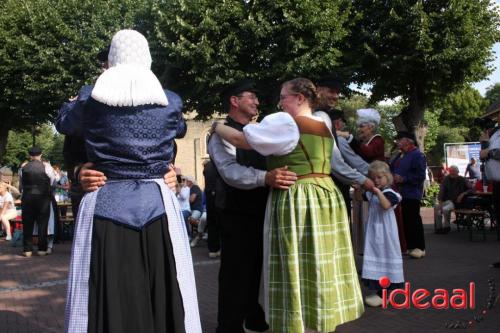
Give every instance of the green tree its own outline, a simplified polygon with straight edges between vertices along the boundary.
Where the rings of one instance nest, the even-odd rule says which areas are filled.
[[[6,153],[0,161],[0,165],[7,165],[16,171],[23,162],[29,160],[28,150],[32,145],[32,131],[10,131],[9,134]],[[35,139],[37,144],[43,151],[43,158],[52,162],[52,156],[57,156],[54,151],[55,140],[56,136],[62,137],[61,135],[55,134],[52,126],[46,123],[40,126],[40,129]],[[62,156],[62,149],[58,154]]]
[[[52,142],[52,146],[47,150],[46,157],[53,165],[57,164],[57,165],[61,166],[62,169],[66,169],[66,167],[64,161],[63,153],[64,141],[64,135],[62,135],[58,133],[54,133],[53,136]]]
[[[427,154],[428,160],[428,165],[440,165],[444,160],[444,144],[449,143],[464,142],[468,131],[466,127],[457,127],[439,126],[436,137],[435,145],[430,150]]]
[[[346,0],[326,1],[279,0],[275,1],[207,0],[165,0],[156,2],[154,6],[155,38],[158,42],[152,42],[159,47],[155,52],[157,60],[164,59],[163,63],[156,63],[156,72],[161,74],[162,81],[180,93],[185,100],[187,110],[196,110],[201,117],[208,117],[215,111],[221,111],[219,94],[223,86],[242,77],[251,77],[257,81],[261,90],[261,108],[274,109],[277,101],[278,87],[283,80],[298,76],[304,76],[313,79],[337,69],[340,65],[342,50],[345,46],[350,24],[348,20],[351,2]]]
[[[500,99],[500,83],[495,83],[495,84],[487,88],[485,95],[485,98],[488,104],[487,106]]]
[[[439,119],[440,117],[440,110],[434,111],[426,110],[424,116],[424,120],[427,129],[425,137],[424,146],[424,152],[429,152],[433,150],[437,143],[437,139],[439,131],[440,123]]]
[[[492,5],[490,0],[440,0],[436,1],[414,0],[373,1],[353,0],[354,9],[351,19],[354,24],[350,42],[351,48],[346,55],[351,61],[353,67],[359,66],[355,78],[358,83],[368,83],[373,85],[371,100],[373,101],[401,96],[408,105],[395,120],[397,128],[414,131],[424,118],[424,111],[436,98],[458,90],[466,83],[479,81],[491,73],[492,45],[499,40],[499,16],[498,7]]]
[[[100,70],[100,66],[95,59],[96,53],[108,44],[113,33],[122,28],[138,27],[147,30],[146,18],[150,8],[149,0],[110,0],[102,1],[80,0],[3,0],[0,5],[0,80],[0,159],[4,155],[9,130],[25,130],[52,120],[60,106],[68,97],[76,95],[82,85],[93,81]]]
[[[430,108],[433,110],[439,110],[439,120],[441,125],[446,126],[450,128],[455,127],[465,128],[464,136],[466,141],[477,141],[478,138],[481,132],[481,128],[476,125],[475,119],[480,118],[488,104],[478,91],[470,86],[465,86],[464,88],[456,92],[447,95],[442,98],[437,99]]]

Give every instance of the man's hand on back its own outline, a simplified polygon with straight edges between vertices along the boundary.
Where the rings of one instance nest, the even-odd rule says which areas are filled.
[[[170,165],[169,168],[168,172],[165,174],[163,178],[165,183],[172,191],[176,192],[177,179],[177,175],[175,169],[176,168],[172,165]]]
[[[104,185],[107,179],[105,175],[101,171],[92,170],[93,164],[89,162],[84,164],[81,168],[78,177],[83,190],[86,192],[90,192],[95,191],[100,187]]]
[[[289,171],[287,166],[283,167],[277,168],[267,172],[265,177],[265,181],[268,186],[272,187],[277,189],[286,190],[296,182],[297,178],[296,173]]]

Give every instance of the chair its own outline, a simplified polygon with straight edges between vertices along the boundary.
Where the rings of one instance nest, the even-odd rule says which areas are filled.
[[[469,231],[469,240],[472,241],[473,237],[474,229],[478,231],[482,231],[483,241],[486,240],[486,229],[484,221],[489,216],[489,212],[485,210],[473,209],[455,209],[454,211],[456,218],[457,230],[460,231],[460,225],[466,227]]]
[[[58,239],[62,242],[68,240],[72,240],[74,232],[74,219],[71,208],[71,204],[63,204],[57,204],[58,222],[59,226],[58,226],[60,238]],[[63,208],[65,208],[65,214],[63,214]]]

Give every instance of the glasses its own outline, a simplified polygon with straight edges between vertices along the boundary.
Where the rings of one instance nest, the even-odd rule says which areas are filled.
[[[243,94],[235,95],[239,98],[244,98],[244,97],[248,98],[252,100],[258,100],[258,98],[254,93],[250,93],[248,94]]]
[[[280,95],[280,101],[284,100],[285,99],[290,96],[295,96],[299,94],[297,93],[292,93],[290,94]]]

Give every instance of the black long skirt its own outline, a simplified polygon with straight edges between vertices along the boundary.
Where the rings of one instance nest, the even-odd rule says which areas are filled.
[[[184,311],[179,287],[177,282],[175,264],[172,247],[167,226],[167,217],[163,216],[149,224],[140,231],[110,221],[94,218],[92,243],[89,286],[89,314],[88,333],[185,333],[184,320]]]

